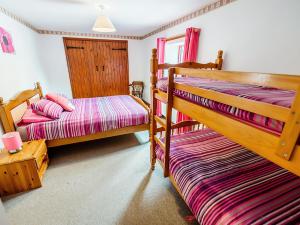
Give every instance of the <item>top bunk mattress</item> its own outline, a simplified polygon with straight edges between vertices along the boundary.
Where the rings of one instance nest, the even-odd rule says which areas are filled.
[[[26,130],[26,134],[27,140],[32,140],[43,139],[50,140],[83,136],[87,135],[136,125],[147,124],[149,120],[149,116],[147,110],[133,99],[131,96],[125,95],[117,95],[119,96],[114,96],[90,98],[75,99],[69,100],[75,105],[75,110],[71,112],[63,112],[60,119],[47,122],[35,123],[30,124],[22,128],[23,134]]]
[[[294,91],[258,86],[252,85],[221,81],[201,78],[185,77],[178,77],[173,80],[178,83],[210,90],[254,100],[290,108],[295,95]],[[237,119],[242,120],[270,131],[277,134],[281,133],[284,125],[284,122],[283,122],[247,111],[231,106],[208,99],[183,91],[174,89],[174,95],[182,98],[199,105],[224,113]],[[158,80],[156,87],[162,91],[166,92],[168,87],[168,78],[165,77]]]
[[[203,225],[228,224],[258,225],[269,224],[275,225],[282,224],[300,224],[300,178],[286,170],[267,160],[257,155],[210,129],[203,129],[203,130],[171,136],[170,161],[170,171],[185,201],[197,219],[199,223]],[[156,151],[156,155],[159,160],[163,160],[164,156],[164,152],[157,144]]]

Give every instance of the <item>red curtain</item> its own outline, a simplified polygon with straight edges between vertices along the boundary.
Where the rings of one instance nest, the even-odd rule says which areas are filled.
[[[196,62],[197,60],[198,54],[199,38],[201,29],[200,31],[200,29],[191,27],[192,28],[187,28],[186,32],[184,48],[183,61],[184,62]],[[191,120],[191,118],[178,111],[177,114],[177,122],[180,122],[186,120]],[[191,131],[191,127],[185,127],[179,129],[179,133],[190,131]]]
[[[157,41],[157,48],[158,64],[163,64],[165,59],[165,50],[166,38],[158,38]],[[162,105],[160,101],[158,99],[157,102],[157,110],[156,112],[157,116],[161,116],[162,114]],[[157,76],[158,79],[163,77],[163,71],[158,69]]]

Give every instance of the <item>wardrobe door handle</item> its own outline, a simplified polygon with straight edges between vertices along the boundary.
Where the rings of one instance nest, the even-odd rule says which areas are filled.
[[[97,65],[96,68],[97,73],[99,70]]]
[[[102,71],[104,72],[105,68],[104,64],[102,67]]]

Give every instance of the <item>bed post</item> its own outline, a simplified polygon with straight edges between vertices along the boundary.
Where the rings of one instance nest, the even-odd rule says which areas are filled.
[[[172,118],[173,98],[174,81],[175,69],[176,68],[169,68],[168,73],[168,82],[167,101],[166,121],[165,139],[165,143],[164,162],[164,177],[168,177],[170,173],[169,174],[170,154],[170,144],[171,138]]]
[[[41,99],[43,97],[42,88],[40,84],[40,82],[36,82],[35,85],[35,89],[39,91],[38,92]]]
[[[3,130],[5,133],[8,132],[15,131],[14,128],[13,121],[12,123],[12,118],[7,116],[9,115],[7,114],[4,101],[2,97],[0,97],[0,118],[1,122],[0,124],[2,124]]]
[[[4,120],[6,119],[2,118],[5,116],[4,107],[4,101],[2,97],[0,97],[0,116],[1,124],[3,128],[3,130],[5,130],[5,126],[4,128],[5,125],[4,122],[5,124]]]
[[[157,130],[155,118],[157,104],[157,100],[155,99],[156,87],[157,78],[158,64],[157,53],[157,49],[152,49],[152,57],[150,62],[151,78],[151,91],[150,95],[151,99],[150,121],[150,139],[151,143],[150,154],[151,165],[151,169],[154,170],[155,166],[156,158],[155,147],[156,149],[156,143],[154,139],[154,137],[156,134],[156,128]]]
[[[288,118],[287,122],[286,122],[280,137],[279,146],[276,152],[277,155],[286,160],[290,160],[294,152],[295,151],[296,151],[295,147],[297,144],[297,140],[299,139],[300,127],[300,86],[296,91],[295,97],[291,107],[291,111]]]
[[[220,50],[218,52],[217,58],[215,62],[217,65],[217,70],[221,70],[222,68],[223,60],[222,55],[223,57],[223,52],[224,51]]]

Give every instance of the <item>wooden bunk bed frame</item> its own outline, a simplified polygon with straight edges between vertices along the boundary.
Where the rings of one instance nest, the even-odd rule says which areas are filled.
[[[0,97],[0,119],[2,123],[5,133],[8,132],[16,131],[15,122],[18,119],[20,119],[27,107],[18,109],[17,108],[23,104],[30,105],[34,99],[42,99],[43,95],[41,86],[39,82],[37,82],[34,89],[25,90],[19,93],[17,96],[6,103],[4,103],[3,98]],[[93,134],[82,136],[70,138],[59,139],[51,140],[47,140],[46,143],[48,147],[54,147],[66,145],[76,143],[89,141],[94,140],[126,134],[147,130],[149,130],[149,123],[140,125],[126,127],[118,129],[110,130]],[[142,100],[134,96],[130,95],[135,101],[146,109],[150,114],[150,109]],[[14,109],[17,109],[14,116],[13,113]]]
[[[215,63],[211,62],[205,64],[193,62],[188,62],[176,64],[158,64],[157,53],[157,49],[152,49],[151,68],[151,101],[150,105],[151,109],[150,124],[150,135],[151,145],[150,154],[151,164],[151,168],[154,169],[156,158],[155,149],[157,144],[164,150],[167,157],[164,157],[165,161],[161,163],[164,170],[164,175],[165,177],[169,176],[169,162],[170,140],[170,135],[176,130],[182,127],[198,125],[200,123],[197,121],[184,121],[174,124],[172,124],[171,120],[172,116],[171,112],[173,107],[173,103],[172,92],[165,93],[156,88],[157,78],[156,73],[160,70],[168,69],[176,67],[187,68],[203,69],[210,70],[221,70],[223,63],[223,51],[219,49]],[[159,117],[155,115],[157,107],[157,99],[164,103],[168,102],[167,107],[167,113],[166,118]],[[165,144],[155,135],[159,132],[165,132]],[[159,127],[157,126],[157,122],[161,126]],[[177,184],[173,183],[175,186]]]
[[[153,170],[156,159],[155,150],[157,143],[164,151],[164,161],[162,164],[165,177],[169,176],[169,166],[170,140],[171,130],[175,126],[171,124],[172,108],[173,108],[187,115],[237,143],[299,176],[300,176],[300,146],[297,142],[300,130],[300,76],[254,73],[234,72],[211,70],[200,70],[209,67],[202,64],[192,63],[183,63],[175,65],[162,64],[158,64],[156,48],[152,50],[151,69],[151,124],[150,128],[151,138],[151,165]],[[219,92],[190,86],[174,82],[174,76],[177,74],[192,77],[207,78],[232,82],[257,85],[295,91],[295,97],[293,102],[291,108],[287,108],[267,103],[252,100]],[[222,114],[215,111],[193,103],[173,95],[173,89],[180,90],[248,111],[285,122],[284,128],[280,136],[273,134]],[[159,69],[169,69],[168,84],[168,89],[167,93],[161,91],[156,88],[157,79],[156,74]],[[163,120],[155,115],[157,99],[167,104],[166,120]],[[165,143],[155,136],[157,131],[165,130]],[[181,125],[189,125],[190,122],[186,121]],[[158,123],[163,127],[158,129],[156,123]],[[217,65],[214,69],[220,69]],[[174,180],[171,175],[171,181]],[[175,182],[171,182],[176,186]]]

